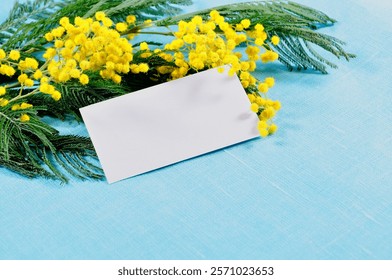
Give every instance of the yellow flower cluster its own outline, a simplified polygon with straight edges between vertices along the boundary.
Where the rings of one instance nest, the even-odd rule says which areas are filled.
[[[135,73],[145,73],[150,69],[147,63],[132,64],[133,56],[133,48],[127,39],[122,37],[120,32],[126,31],[130,26],[135,24],[136,16],[127,16],[127,22],[122,22],[115,24],[102,12],[97,12],[94,18],[83,19],[77,16],[72,24],[67,17],[62,18],[58,27],[45,34],[45,39],[53,45],[47,48],[43,56],[45,62],[41,67],[36,59],[31,57],[21,57],[19,50],[11,50],[8,54],[0,48],[0,75],[11,77],[18,74],[16,83],[0,86],[0,107],[8,107],[14,111],[30,109],[33,105],[19,101],[39,92],[50,95],[57,102],[61,97],[61,92],[56,89],[55,83],[63,83],[75,78],[82,85],[88,84],[90,80],[89,73],[98,72],[103,79],[110,79],[116,83],[120,83],[122,79],[121,75],[125,74],[131,71]],[[27,122],[31,117],[24,112],[19,118],[21,122]],[[10,95],[9,88],[20,88],[18,96]],[[25,93],[26,88],[29,92]]]
[[[97,12],[94,19],[90,18],[84,19],[76,16],[73,25],[66,16],[60,20],[60,26],[45,35],[46,40],[55,42],[53,48],[48,48],[44,55],[48,65],[48,73],[51,80],[58,83],[63,83],[73,79],[78,79],[81,84],[85,85],[89,83],[88,72],[99,72],[101,77],[105,79],[110,79],[116,83],[120,83],[122,79],[122,75],[128,73],[132,68],[141,72],[146,71],[144,65],[139,69],[140,66],[131,63],[133,59],[133,48],[127,39],[122,37],[120,32],[126,31],[129,25],[134,23],[135,17],[129,16],[126,22],[121,22],[114,25],[113,21],[102,12]]]
[[[251,110],[258,114],[260,120],[259,127],[260,133],[263,137],[276,132],[277,126],[270,121],[280,107],[280,102],[268,99],[266,94],[270,88],[274,86],[274,80],[271,76],[261,82],[251,74],[256,68],[256,64],[259,60],[264,63],[278,59],[278,54],[273,51],[269,44],[277,45],[280,37],[274,36],[268,42],[268,36],[261,24],[252,24],[251,19],[245,19],[234,25],[229,24],[218,11],[212,10],[208,20],[204,21],[201,16],[195,16],[189,22],[180,21],[178,25],[178,31],[174,33],[175,39],[165,45],[164,49],[155,49],[154,53],[173,65],[161,66],[157,68],[158,73],[164,75],[170,74],[171,79],[177,79],[201,70],[218,67],[218,71],[223,72],[222,65],[231,64],[229,75],[237,74],[251,101]],[[246,55],[237,50],[246,44],[244,51]],[[144,45],[141,49],[150,52]]]
[[[37,83],[39,78],[37,75],[40,71],[38,68],[40,63],[34,58],[28,58],[22,59],[20,52],[17,50],[11,50],[8,54],[2,49],[0,49],[0,75],[11,77],[18,73],[17,80],[18,82],[15,84],[8,84],[0,86],[0,107],[5,107],[10,104],[12,110],[25,110],[31,108],[33,105],[23,102],[20,104],[14,103],[18,100],[22,98],[22,90],[26,88],[31,88]],[[18,96],[12,98],[9,94],[9,89],[16,86],[20,88],[19,90],[20,92]],[[20,121],[25,122],[31,119],[27,114],[20,114]],[[30,94],[34,94],[37,90],[32,89]]]

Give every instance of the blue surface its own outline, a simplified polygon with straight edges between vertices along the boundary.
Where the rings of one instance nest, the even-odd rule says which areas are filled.
[[[101,182],[81,182],[73,179],[68,186],[44,180],[28,180],[4,169],[0,169],[0,258],[5,259],[392,259],[392,82],[389,74],[392,63],[390,52],[392,42],[390,10],[392,5],[385,1],[322,1],[300,0],[299,2],[322,10],[340,21],[334,27],[323,30],[348,42],[347,49],[357,54],[358,58],[348,63],[339,60],[339,68],[328,75],[289,72],[277,63],[260,70],[276,77],[277,83],[270,96],[281,100],[283,107],[276,120],[280,128],[276,136],[251,141],[111,185]],[[194,7],[201,8],[213,5],[207,1],[198,1]]]

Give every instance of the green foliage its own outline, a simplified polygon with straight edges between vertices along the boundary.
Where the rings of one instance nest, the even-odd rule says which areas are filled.
[[[102,101],[130,92],[127,88],[122,85],[115,84],[111,81],[100,79],[96,73],[89,73],[90,78],[90,82],[88,86],[84,86],[74,81],[71,81],[64,84],[57,84],[56,86],[62,94],[62,98],[58,101],[54,101],[49,95],[37,95],[30,99],[30,103],[34,105],[46,104],[48,110],[40,111],[40,116],[49,116],[64,120],[69,115],[71,115],[79,121],[82,121],[79,108]]]
[[[81,179],[99,179],[103,177],[102,171],[98,165],[92,162],[96,156],[93,146],[89,138],[71,135],[61,135],[52,127],[43,121],[37,115],[38,111],[43,111],[47,108],[41,107],[36,107],[24,110],[23,113],[28,113],[30,117],[30,121],[26,122],[19,121],[20,111],[12,111],[9,106],[1,107],[0,114],[0,165],[6,167],[23,175],[29,177],[33,177],[42,176],[47,178],[56,179],[66,182],[68,179],[65,173]]]
[[[55,12],[61,9],[66,8],[68,4],[72,2],[71,0],[65,0],[61,2],[57,2],[52,0],[36,0],[23,2],[16,1],[7,18],[0,26],[0,42],[1,48],[5,49],[5,50],[22,48],[24,46],[30,46],[34,45],[40,49],[42,48],[42,45],[37,45],[36,42],[44,42],[41,40],[43,31],[50,28],[55,24],[43,25],[49,23],[45,21],[50,18]]]

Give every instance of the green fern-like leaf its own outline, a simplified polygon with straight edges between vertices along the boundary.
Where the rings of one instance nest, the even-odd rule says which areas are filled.
[[[77,16],[86,17],[90,17],[94,15],[96,11],[103,11],[113,19],[117,21],[125,19],[127,15],[133,14],[137,16],[138,20],[142,21],[146,19],[156,19],[165,15],[172,15],[177,14],[181,11],[180,6],[189,5],[193,2],[190,0],[88,0],[65,0],[61,1],[49,0],[35,0],[24,3],[16,2],[9,16],[4,23],[0,24],[0,31],[1,39],[0,44],[3,49],[17,49],[35,51],[40,51],[46,43],[42,36],[54,27],[58,25],[60,19],[65,16],[72,20]]]
[[[37,111],[46,109],[42,107],[36,107],[24,110],[23,113],[27,113],[30,117],[30,121],[26,122],[20,122],[19,119],[20,112],[11,110],[9,106],[1,107],[0,116],[0,165],[28,177],[33,177],[42,176],[48,178],[60,180],[64,182],[68,182],[68,177],[66,174],[82,179],[99,179],[103,178],[103,172],[96,162],[96,155],[92,144],[89,138],[72,135],[61,135],[52,127],[37,117]]]

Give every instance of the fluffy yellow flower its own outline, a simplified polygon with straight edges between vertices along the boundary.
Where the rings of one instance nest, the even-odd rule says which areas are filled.
[[[260,136],[264,138],[268,136],[269,133],[267,129],[263,128],[259,128],[259,130]]]
[[[32,87],[34,85],[34,81],[31,79],[26,79],[24,83],[24,85],[28,87]]]
[[[7,106],[9,104],[9,100],[2,98],[0,98],[0,106],[3,107]]]
[[[37,80],[41,79],[41,78],[43,75],[42,71],[38,69],[38,71],[37,69],[33,75],[33,78]]]
[[[20,109],[25,110],[23,109],[28,109],[33,107],[33,105],[28,103],[22,102],[20,105]]]
[[[22,85],[28,78],[27,74],[21,74],[20,76],[19,74],[18,80]]]
[[[273,87],[275,83],[275,81],[273,77],[267,77],[264,82],[268,85],[269,88]]]
[[[16,70],[12,67],[8,65],[4,64],[3,63],[0,67],[0,74],[6,75],[10,77],[12,77],[16,72]]]
[[[52,33],[50,32],[49,32],[44,35],[44,36],[47,41],[50,42],[54,40],[54,37]]]
[[[20,52],[16,50],[11,50],[9,54],[9,57],[10,59],[15,61],[19,59],[20,57]]]
[[[6,88],[4,86],[0,86],[0,96],[2,96],[6,94]]]
[[[249,28],[251,23],[249,19],[244,19],[241,21],[241,25],[246,29]]]
[[[277,36],[273,36],[271,39],[272,44],[277,45],[279,44],[280,40],[281,39]]]
[[[4,50],[2,49],[0,49],[0,59],[4,59],[6,56],[6,54]]]
[[[132,24],[136,22],[136,17],[134,15],[131,15],[127,16],[126,20],[128,24]]]
[[[56,50],[53,48],[48,48],[44,54],[43,57],[48,60],[52,58],[56,55]]]
[[[105,25],[103,26],[110,27],[113,25],[113,21],[112,20],[108,18],[104,18],[102,21],[102,23]]]
[[[58,91],[54,91],[51,95],[52,99],[56,101],[60,100],[61,98],[61,93]]]
[[[268,133],[271,134],[273,134],[277,131],[278,127],[276,124],[272,124],[268,129]]]
[[[70,72],[70,76],[73,78],[79,78],[81,74],[80,71],[81,70],[76,69],[72,69]]]
[[[251,111],[257,113],[259,110],[259,105],[255,103],[252,103],[250,107]]]
[[[106,17],[105,13],[101,11],[97,12],[96,11],[95,16],[96,20],[101,21]]]
[[[83,85],[85,85],[89,83],[89,78],[86,74],[82,74],[79,78],[80,83]]]
[[[144,24],[147,26],[151,26],[152,24],[152,20],[150,19],[148,19],[144,21]]]
[[[62,48],[64,45],[64,41],[60,40],[56,40],[54,43],[54,46],[57,48]]]
[[[22,122],[26,122],[30,121],[30,119],[29,115],[25,114],[22,114],[20,117],[20,121]]]
[[[69,23],[69,18],[67,17],[62,17],[59,22],[61,26],[66,27],[70,22]]]
[[[126,31],[128,27],[126,23],[120,22],[121,23],[117,23],[116,26],[116,30],[120,32],[122,32]]]
[[[11,109],[13,111],[19,110],[20,108],[20,104],[16,104],[12,106]]]
[[[144,73],[148,72],[149,68],[148,64],[144,63],[140,63],[142,64],[139,64],[139,71],[143,73]]]
[[[140,50],[145,51],[145,50],[149,50],[149,47],[147,43],[146,42],[142,42],[140,45]]]
[[[258,90],[263,93],[267,93],[269,88],[267,83],[260,83],[258,86]]]

